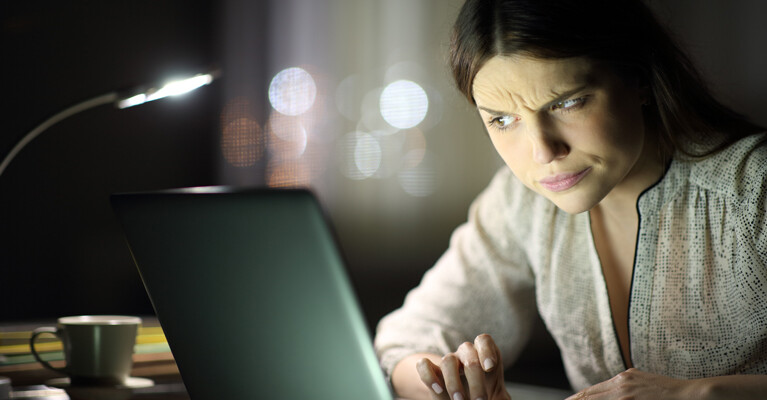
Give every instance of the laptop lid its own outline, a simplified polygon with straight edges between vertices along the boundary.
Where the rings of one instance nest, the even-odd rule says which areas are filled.
[[[272,398],[296,399],[392,399],[372,347],[372,343],[332,234],[315,197],[309,191],[259,189],[238,191],[222,188],[190,188],[151,193],[112,195],[111,202],[122,226],[142,280],[167,338],[190,396],[195,399],[243,399]]]

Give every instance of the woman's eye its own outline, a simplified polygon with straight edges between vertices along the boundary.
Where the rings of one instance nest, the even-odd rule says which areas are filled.
[[[579,98],[571,99],[561,101],[554,104],[551,107],[552,110],[558,110],[569,111],[575,109],[580,106],[586,101],[584,97]]]
[[[515,118],[511,116],[500,116],[498,117],[492,118],[489,122],[490,125],[498,129],[505,129],[514,122]]]

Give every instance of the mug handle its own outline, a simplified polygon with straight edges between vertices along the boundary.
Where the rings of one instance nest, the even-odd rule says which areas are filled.
[[[64,367],[62,368],[54,367],[46,361],[41,358],[37,352],[35,348],[35,339],[40,335],[44,333],[50,333],[60,338],[59,332],[57,328],[51,327],[42,327],[34,330],[30,339],[30,346],[33,357],[46,368],[50,369],[54,371],[62,373],[66,373],[66,368]]]

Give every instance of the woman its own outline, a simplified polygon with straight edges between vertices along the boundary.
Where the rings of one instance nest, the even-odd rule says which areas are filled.
[[[407,298],[403,307],[381,320],[376,337],[376,350],[396,392],[402,397],[463,400],[508,398],[503,382],[503,367],[516,357],[527,338],[535,306],[561,350],[565,369],[578,398],[764,398],[767,393],[767,140],[763,129],[720,104],[708,91],[694,68],[641,1],[577,0],[468,0],[459,13],[452,40],[451,65],[458,87],[479,112],[492,143],[507,165],[472,205],[468,222],[455,231],[449,249]]]

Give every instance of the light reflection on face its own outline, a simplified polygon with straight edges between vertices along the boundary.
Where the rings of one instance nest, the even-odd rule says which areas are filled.
[[[473,95],[494,147],[512,171],[526,186],[547,198],[567,213],[577,213],[589,210],[601,202],[607,195],[626,189],[635,189],[636,182],[646,182],[647,175],[656,171],[652,166],[641,108],[643,101],[642,90],[636,85],[630,85],[613,73],[584,58],[556,59],[538,59],[520,56],[506,57],[497,56],[489,60],[476,75],[473,86]]]

